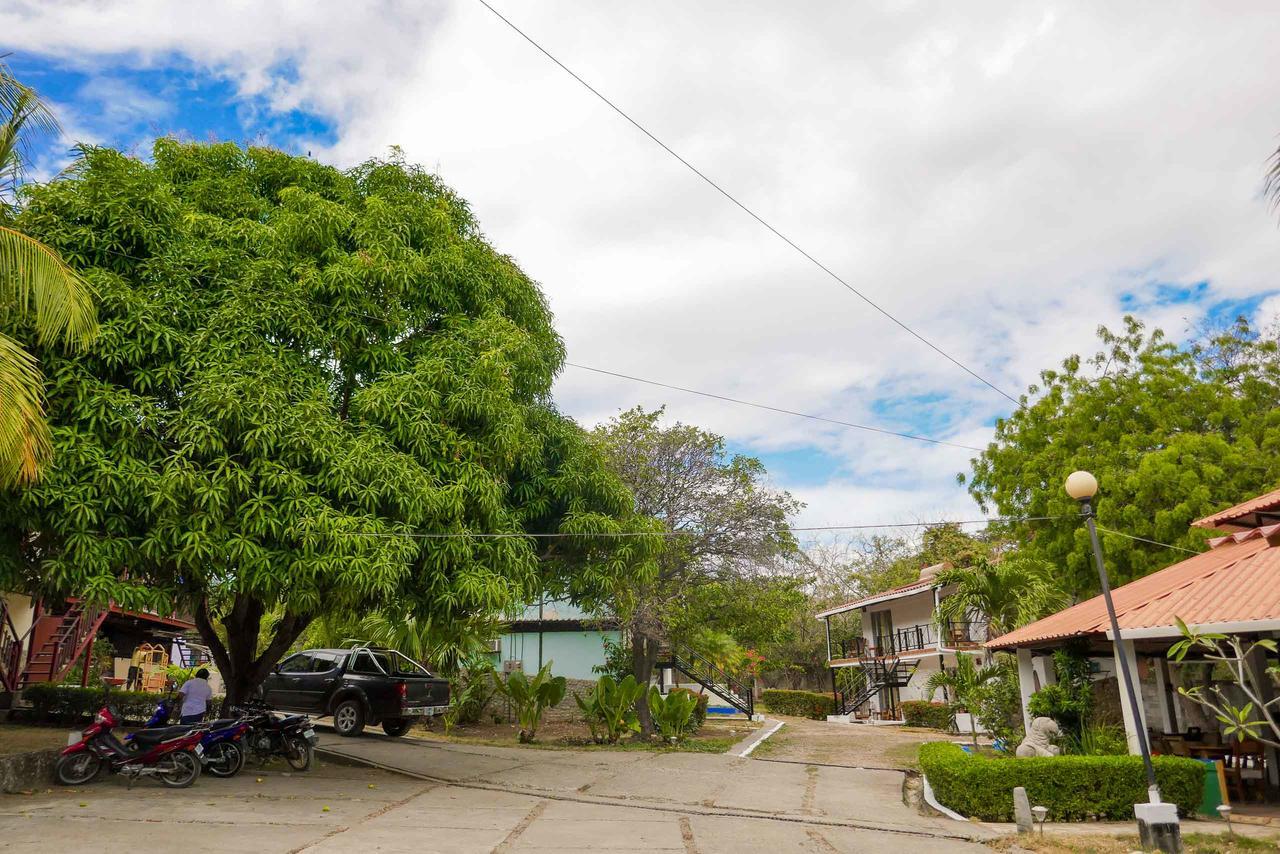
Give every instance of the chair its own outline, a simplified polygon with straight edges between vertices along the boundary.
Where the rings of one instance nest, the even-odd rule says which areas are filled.
[[[1232,744],[1231,768],[1227,772],[1228,785],[1236,791],[1241,802],[1246,801],[1246,795],[1251,792],[1256,800],[1263,801],[1266,775],[1265,757],[1261,743],[1256,740],[1245,740]]]

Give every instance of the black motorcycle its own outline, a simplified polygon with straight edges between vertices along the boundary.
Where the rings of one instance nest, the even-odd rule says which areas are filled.
[[[281,714],[263,702],[249,702],[234,710],[250,727],[242,740],[248,752],[260,765],[277,756],[283,757],[292,769],[305,772],[311,767],[318,738],[309,717],[302,714]]]

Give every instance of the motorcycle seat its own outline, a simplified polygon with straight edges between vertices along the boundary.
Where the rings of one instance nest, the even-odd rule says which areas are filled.
[[[132,741],[139,744],[157,744],[164,741],[188,734],[195,728],[189,725],[185,726],[180,726],[146,729],[135,732],[132,737]]]
[[[212,730],[216,730],[228,728],[238,723],[238,719],[232,718],[230,719],[218,719],[207,723],[206,725]]]

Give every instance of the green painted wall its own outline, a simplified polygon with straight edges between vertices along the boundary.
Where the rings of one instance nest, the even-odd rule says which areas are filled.
[[[615,643],[622,637],[618,630],[603,631],[550,631],[542,633],[542,663],[553,662],[552,674],[574,679],[596,679],[599,675],[592,672],[592,667],[604,663],[603,642],[606,638]],[[539,669],[539,633],[504,633],[501,637],[501,652],[493,657],[495,665],[500,670],[504,660],[521,659],[525,673],[532,675]]]

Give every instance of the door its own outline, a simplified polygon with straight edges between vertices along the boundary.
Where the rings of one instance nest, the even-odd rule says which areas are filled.
[[[268,704],[285,709],[298,710],[304,708],[303,679],[313,668],[313,655],[305,652],[293,656],[282,662],[276,670],[264,681],[264,696]]]
[[[872,643],[878,656],[888,655],[894,653],[892,616],[889,610],[870,612],[872,632]]]
[[[316,652],[310,654],[311,666],[309,670],[298,675],[298,708],[310,712],[319,712],[324,711],[325,700],[332,692],[336,684],[341,679],[341,664],[345,656],[332,652]]]

